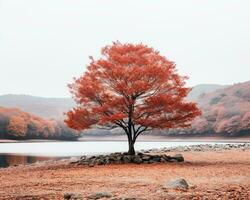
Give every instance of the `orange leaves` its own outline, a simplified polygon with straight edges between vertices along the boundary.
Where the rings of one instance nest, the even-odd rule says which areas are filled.
[[[0,126],[1,136],[4,138],[47,138],[52,138],[63,139],[63,137],[66,137],[76,135],[75,131],[71,130],[64,125],[64,126],[57,122],[52,120],[47,120],[30,114],[14,108],[6,108],[0,107]],[[68,133],[64,135],[64,131]]]
[[[82,109],[78,108],[72,110],[67,113],[67,120],[66,118],[65,122],[70,128],[78,130],[89,128],[92,125],[96,123],[96,121],[93,117],[92,119],[91,113],[86,109]]]
[[[80,107],[68,112],[66,122],[69,127],[79,130],[89,128],[94,124],[117,123],[122,121],[123,125],[129,130],[131,125],[140,125],[145,127],[160,128],[185,127],[188,126],[191,120],[201,114],[195,103],[188,103],[183,100],[191,89],[184,87],[186,78],[179,75],[175,68],[175,64],[159,54],[157,51],[142,44],[122,44],[119,42],[114,42],[112,46],[107,46],[102,49],[102,58],[95,60],[92,58],[86,72],[70,86],[70,90]]]
[[[27,122],[26,124],[25,119],[20,116],[12,116],[9,121],[9,126],[8,124],[7,130],[12,134],[16,136],[24,136],[26,134],[27,128]]]
[[[105,123],[109,123],[110,122],[114,123],[115,122],[123,119],[127,117],[126,116],[124,113],[117,113],[115,114],[105,115],[101,117],[100,122],[101,125],[105,125]]]
[[[241,121],[242,126],[243,130],[247,130],[250,129],[250,111],[248,112],[246,112]]]

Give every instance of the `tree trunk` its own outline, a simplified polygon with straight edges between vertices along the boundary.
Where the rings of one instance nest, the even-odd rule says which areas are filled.
[[[128,142],[129,146],[128,154],[131,155],[135,155],[134,142],[130,141]]]

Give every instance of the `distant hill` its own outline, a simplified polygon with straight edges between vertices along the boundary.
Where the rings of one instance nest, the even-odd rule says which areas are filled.
[[[74,101],[70,98],[48,98],[32,96],[28,95],[23,95],[9,94],[7,95],[0,95],[0,106],[14,108],[18,108],[24,111],[44,118],[51,119],[63,119],[63,113],[68,111],[70,109],[75,105]],[[222,85],[208,84],[203,84],[193,87],[193,88],[188,97],[190,100],[194,100],[202,94],[205,93],[213,91],[224,87],[226,87]]]
[[[201,94],[196,100],[200,109],[202,110],[202,116],[196,119],[193,123],[191,129],[187,130],[173,130],[169,133],[178,134],[224,134],[225,136],[244,135],[250,135],[250,81],[247,82],[235,84],[231,86],[208,93]]]
[[[219,89],[222,89],[228,87],[228,85],[211,84],[201,84],[194,86],[188,96],[188,99],[193,100],[195,100],[200,96],[205,93],[209,93]]]
[[[19,95],[10,94],[6,95],[1,95],[0,98],[0,106],[6,107],[17,108],[18,108],[24,111],[44,118],[51,119],[62,119],[63,117],[63,113],[68,111],[70,109],[75,105],[73,100],[70,98],[50,98],[38,97],[26,95]]]

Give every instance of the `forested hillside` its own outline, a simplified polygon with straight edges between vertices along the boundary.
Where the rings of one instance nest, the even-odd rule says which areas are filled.
[[[72,140],[77,138],[77,133],[71,129],[65,126],[63,122],[53,120],[49,120],[38,117],[22,111],[20,109],[12,108],[8,108],[0,107],[0,138],[3,139],[61,139],[65,140],[66,139]]]
[[[202,111],[202,116],[196,119],[193,123],[191,129],[181,130],[172,130],[168,133],[175,134],[209,134],[207,135],[216,134],[222,134],[226,136],[246,135],[250,135],[250,81],[241,83],[230,86],[223,89],[220,89],[210,93],[204,93],[199,96],[196,100],[199,106]]]

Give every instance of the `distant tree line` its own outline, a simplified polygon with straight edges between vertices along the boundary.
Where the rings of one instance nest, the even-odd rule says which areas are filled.
[[[48,139],[71,140],[75,140],[79,136],[77,132],[65,126],[63,122],[53,120],[49,120],[38,117],[22,111],[18,109],[14,108],[8,108],[0,107],[0,138],[3,139]]]
[[[246,112],[245,114],[241,115],[237,115],[226,118],[221,118],[220,114],[222,113],[219,113],[224,111],[217,111],[220,112],[213,115],[201,117],[195,120],[191,128],[185,129],[174,129],[167,131],[168,136],[169,135],[193,135],[214,136],[218,135],[229,136],[239,136],[250,135],[250,112]]]
[[[226,136],[235,136],[246,135],[246,134],[250,135],[250,112],[243,113],[241,114],[237,114],[230,116],[223,107],[218,107],[210,112],[208,115],[204,115],[203,117],[196,120],[192,126],[192,127],[191,131],[194,133],[207,133],[222,134]]]

